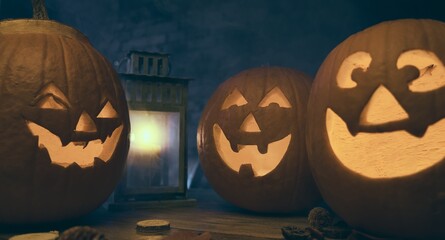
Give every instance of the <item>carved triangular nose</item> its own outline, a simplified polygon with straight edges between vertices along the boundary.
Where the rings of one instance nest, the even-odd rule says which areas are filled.
[[[387,88],[382,85],[380,85],[373,94],[362,112],[360,118],[360,125],[374,125],[403,120],[409,117],[407,113],[400,104],[391,92]]]
[[[97,130],[96,126],[94,122],[89,115],[89,114],[84,111],[83,111],[77,123],[75,131],[82,132],[96,132]]]
[[[245,119],[242,124],[240,128],[242,131],[247,132],[261,132],[261,131],[252,113],[250,113]]]

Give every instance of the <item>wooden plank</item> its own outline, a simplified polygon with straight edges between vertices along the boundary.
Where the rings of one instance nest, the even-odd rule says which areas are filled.
[[[277,239],[283,239],[281,232],[281,227],[291,225],[307,226],[306,221],[306,216],[292,215],[282,216],[284,215],[259,214],[251,213],[234,207],[217,196],[213,191],[203,189],[189,192],[189,196],[197,199],[197,206],[193,207],[184,207],[176,208],[172,207],[124,211],[119,212],[109,211],[102,207],[87,216],[80,219],[54,224],[50,224],[34,227],[21,227],[0,226],[0,239],[7,239],[14,235],[32,232],[47,232],[53,230],[57,230],[61,232],[73,226],[90,226],[105,234],[111,240],[124,240],[128,239],[137,240],[152,240],[161,239],[172,232],[182,230],[200,232],[210,232],[213,240],[227,240],[234,239],[257,240],[264,239],[268,240]],[[137,233],[135,229],[137,222],[145,219],[162,219],[170,222],[172,230],[164,235],[151,235],[149,236]]]

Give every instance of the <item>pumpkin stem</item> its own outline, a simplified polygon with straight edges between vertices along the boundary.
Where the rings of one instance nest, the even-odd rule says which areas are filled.
[[[49,20],[48,16],[45,4],[45,0],[32,0],[33,10],[33,19]]]

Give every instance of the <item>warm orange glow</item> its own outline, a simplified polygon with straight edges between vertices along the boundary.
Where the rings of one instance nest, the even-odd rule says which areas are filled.
[[[411,50],[401,54],[397,62],[397,68],[402,68],[408,65],[414,66],[419,69],[419,77],[408,85],[409,89],[414,92],[426,92],[437,89],[441,87],[445,86],[445,68],[443,64],[439,58],[432,52],[427,51],[423,50]]]
[[[142,111],[130,110],[131,133],[130,134],[131,148],[140,153],[149,153],[154,154],[160,152],[165,144],[165,138],[166,128],[165,130],[166,115],[162,121],[162,119],[150,117],[149,111]]]
[[[109,101],[107,101],[103,108],[98,115],[97,118],[117,118],[118,116],[117,112],[116,111],[113,107]]]
[[[360,124],[365,125],[372,125],[381,124],[385,123],[398,121],[406,119],[409,117],[407,113],[387,88],[382,85],[380,85],[373,94],[364,109],[361,114],[360,120]]]
[[[37,103],[37,106],[43,109],[54,109],[65,110],[66,108],[64,105],[56,101],[53,95],[48,95],[44,97]]]
[[[384,133],[366,133],[360,132],[356,136],[352,136],[347,128],[346,124],[335,112],[328,108],[326,112],[326,126],[330,144],[339,161],[348,168],[355,172],[370,178],[390,178],[404,176],[416,173],[425,169],[441,161],[445,156],[445,119],[430,125],[424,136],[420,138],[414,136],[404,131],[396,131]]]
[[[423,137],[416,137],[403,130],[389,132],[375,133],[360,132],[356,136],[352,136],[342,118],[329,108],[326,111],[326,126],[330,144],[339,161],[352,171],[371,178],[388,178],[404,176],[419,172],[441,161],[445,156],[445,118],[431,125],[430,125]],[[420,74],[419,78],[411,82],[409,86],[411,91],[424,92],[436,89],[445,85],[445,73],[443,65],[434,53],[422,50],[412,50],[401,54],[396,65],[399,69],[408,65],[418,67]],[[360,125],[376,125],[404,120],[410,117],[391,92],[385,86],[380,85],[373,94],[361,114]],[[367,69],[371,61],[370,54],[363,52],[357,52],[345,59],[341,66],[337,75],[337,83],[339,87],[348,88],[353,87],[357,84],[351,80],[351,73],[356,68]]]
[[[251,164],[255,176],[263,176],[269,173],[277,167],[286,153],[290,143],[291,136],[290,134],[280,140],[268,144],[267,153],[263,154],[260,153],[256,145],[238,145],[238,152],[234,152],[232,149],[229,141],[218,124],[214,124],[213,129],[213,135],[216,148],[223,161],[234,171],[239,172],[241,165],[247,164]]]
[[[46,148],[52,163],[66,167],[76,162],[79,166],[84,167],[92,166],[96,157],[106,162],[112,157],[123,128],[123,125],[121,125],[113,131],[112,135],[106,138],[105,142],[102,143],[100,139],[98,139],[86,142],[71,142],[63,147],[59,137],[55,135],[45,128],[31,121],[27,121],[28,128],[29,128],[33,135],[38,136],[38,142],[39,148]]]
[[[227,109],[233,105],[237,106],[241,106],[247,104],[247,101],[239,91],[240,90],[236,89],[231,93],[229,94],[222,105],[221,111]]]
[[[79,118],[75,131],[82,132],[95,132],[97,131],[96,126],[94,122],[89,115],[89,114],[84,111],[83,111]]]
[[[40,100],[38,104],[41,108],[62,109],[66,109],[66,108],[63,104],[67,104],[65,105],[70,106],[69,102],[67,98],[63,93],[54,83],[50,83],[44,87],[40,91],[36,98]],[[55,97],[59,101],[63,103],[55,102]]]
[[[63,147],[59,137],[51,132],[47,129],[31,121],[27,121],[27,126],[33,135],[38,137],[38,144],[39,148],[47,150],[52,163],[66,167],[76,162],[80,167],[86,167],[93,166],[95,158],[99,158],[106,162],[112,157],[123,129],[123,124],[116,128],[111,135],[106,138],[104,142],[98,139],[87,141],[79,141],[71,142]],[[46,109],[67,110],[67,106],[71,105],[63,93],[53,82],[43,87],[34,101],[39,108]],[[75,132],[80,132],[97,133],[96,123],[87,112],[83,111],[79,117],[76,125]],[[119,116],[108,101],[102,110],[99,114],[99,117],[115,118]]]
[[[247,132],[259,132],[261,131],[253,115],[253,114],[250,113],[245,119],[242,124],[240,128],[242,131]]]
[[[352,88],[356,86],[357,84],[356,82],[352,80],[351,76],[353,71],[354,70],[358,68],[362,69],[366,71],[370,64],[372,59],[370,54],[369,53],[360,51],[352,54],[345,59],[342,63],[337,74],[336,81],[337,79],[337,85],[341,88]]]
[[[283,93],[278,87],[275,87],[268,93],[266,95],[262,100],[259,105],[261,107],[266,107],[270,104],[273,103],[277,103],[280,107],[285,108],[291,108],[291,106],[288,100]]]
[[[129,188],[141,188],[165,186],[179,186],[179,179],[181,152],[180,153],[181,146],[180,137],[181,139],[180,112],[168,112],[144,110],[130,110],[130,116],[131,128],[130,139],[131,143],[127,159],[127,167],[126,186]]]

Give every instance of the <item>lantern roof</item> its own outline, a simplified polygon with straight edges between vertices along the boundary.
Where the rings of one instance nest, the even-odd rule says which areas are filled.
[[[167,53],[155,52],[142,51],[134,50],[130,50],[127,55],[127,57],[128,57],[134,54],[142,55],[147,56],[151,56],[164,57],[168,57],[171,55]]]

